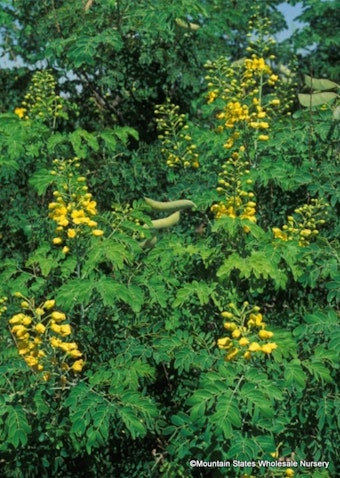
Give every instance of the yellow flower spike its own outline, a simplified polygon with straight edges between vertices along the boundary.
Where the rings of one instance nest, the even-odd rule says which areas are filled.
[[[289,477],[293,477],[295,473],[293,469],[289,468],[287,468],[285,472],[285,476]]]
[[[235,323],[231,322],[225,322],[223,325],[226,330],[230,331],[234,331],[237,327],[237,325]]]
[[[250,360],[252,355],[250,351],[246,351],[243,355],[243,356],[246,360]]]
[[[66,254],[70,251],[70,248],[68,246],[64,246],[62,250],[63,253]]]
[[[56,238],[53,238],[52,242],[54,243],[52,244],[58,245],[62,244],[63,241],[62,238],[58,237],[54,237]]]
[[[258,140],[263,141],[267,141],[269,140],[269,136],[267,135],[259,135]]]

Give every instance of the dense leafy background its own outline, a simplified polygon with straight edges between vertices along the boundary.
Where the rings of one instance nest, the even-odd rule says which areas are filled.
[[[248,56],[250,18],[259,24],[266,17],[272,21],[261,42],[286,26],[276,0],[259,2],[225,0],[137,1],[117,0],[3,1],[0,19],[3,52],[20,66],[0,69],[0,124],[0,297],[7,297],[0,326],[0,463],[3,477],[152,477],[293,476],[278,467],[190,468],[189,461],[284,459],[329,460],[329,468],[297,468],[294,476],[337,477],[339,422],[339,240],[340,185],[339,174],[339,58],[337,1],[303,0],[301,19],[305,25],[288,40],[269,46],[274,72],[280,76],[282,107],[273,119],[268,141],[258,144],[249,138],[250,175],[257,200],[257,223],[214,217],[211,206],[221,200],[216,188],[227,153],[217,132],[215,104],[207,104],[206,64],[223,56],[231,63]],[[21,310],[19,293],[39,304],[51,298],[68,317],[86,364],[81,373],[45,381],[25,364],[12,337],[7,321]],[[260,307],[278,346],[274,353],[253,361],[226,361],[216,342],[225,335],[221,314],[232,301],[240,311],[244,302]],[[83,176],[97,205],[97,221],[104,236],[82,235],[76,248],[65,254],[53,242],[55,225],[49,216],[53,193],[77,182]],[[154,110],[167,100],[178,105],[199,155],[199,168],[168,168]],[[317,238],[304,248],[296,241],[275,241],[271,228],[280,228],[295,211],[315,198],[329,205]],[[155,247],[142,247],[144,241],[153,241],[152,221],[167,215],[150,209],[143,196],[162,201],[185,199],[195,201],[196,207],[182,211],[179,224],[158,230]],[[46,70],[57,82],[43,106],[38,102],[40,79],[34,88],[35,74]],[[317,102],[318,89],[303,75],[331,80],[336,85],[323,88],[325,101]],[[66,173],[57,168],[55,158],[64,163],[77,156],[80,166]],[[31,101],[28,120],[13,112]],[[303,107],[297,99],[302,92],[312,103]],[[292,75],[291,87],[284,92],[284,81]]]

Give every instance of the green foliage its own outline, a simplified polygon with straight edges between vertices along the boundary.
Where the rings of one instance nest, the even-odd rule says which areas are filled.
[[[282,29],[283,20],[276,8],[280,1],[261,2],[255,9],[252,2],[199,2],[195,0],[151,2],[110,1],[38,2],[4,2],[0,17],[6,37],[4,52],[23,57],[26,66],[1,73],[0,156],[0,359],[0,476],[12,478],[105,476],[168,478],[218,476],[276,478],[293,475],[289,469],[258,466],[258,460],[329,461],[329,469],[296,467],[296,477],[329,478],[336,475],[339,405],[338,379],[340,338],[339,317],[339,115],[338,82],[332,56],[323,56],[327,33],[314,17],[319,12],[334,12],[331,2],[305,1],[302,18],[317,27],[316,71],[300,70],[305,76],[297,86],[295,71],[285,75],[280,65],[291,51],[269,42],[270,35]],[[152,208],[143,197],[162,202],[186,200],[175,221],[166,222],[172,207]],[[240,460],[254,463],[226,468],[189,467],[191,459],[206,462]],[[306,47],[306,31],[296,35],[295,46]],[[51,69],[35,71],[40,60]],[[163,131],[156,137],[157,119]],[[56,301],[57,315],[51,312]]]
[[[325,77],[338,82],[339,74],[339,54],[338,50],[339,44],[339,40],[336,32],[339,27],[339,19],[337,13],[337,3],[330,0],[325,1],[315,0],[302,0],[302,12],[298,19],[304,25],[293,34],[293,42],[296,49],[300,54],[300,60],[305,73],[311,74],[317,78]],[[295,5],[297,0],[289,0],[291,4]],[[303,51],[303,55],[299,52]]]

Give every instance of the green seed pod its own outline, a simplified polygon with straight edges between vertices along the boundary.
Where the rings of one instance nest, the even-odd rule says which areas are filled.
[[[168,228],[173,226],[179,222],[180,217],[180,213],[181,212],[177,211],[165,218],[155,220],[151,221],[153,226],[153,228],[158,229]]]
[[[145,201],[153,210],[160,211],[167,211],[169,212],[174,211],[178,211],[194,207],[196,207],[195,203],[191,201],[186,199],[173,201],[163,202],[153,200],[147,197],[144,197]]]
[[[154,236],[150,238],[144,241],[143,241],[139,244],[141,248],[146,249],[150,249],[154,247],[158,240],[157,236]]]

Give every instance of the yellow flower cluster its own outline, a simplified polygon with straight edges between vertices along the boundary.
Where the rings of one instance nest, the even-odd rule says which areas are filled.
[[[20,107],[16,107],[14,111],[15,114],[21,119],[25,117],[26,109],[27,108]]]
[[[80,166],[78,157],[67,161],[55,159],[54,163],[56,167],[55,174],[58,175],[62,182],[61,192],[59,190],[52,192],[55,200],[49,204],[49,217],[55,221],[57,225],[56,230],[57,235],[52,239],[55,245],[64,245],[63,252],[67,253],[70,249],[71,242],[75,240],[81,235],[90,233],[98,238],[103,235],[104,231],[98,228],[98,223],[93,218],[97,213],[97,203],[93,199],[92,194],[88,192],[88,187],[86,184],[86,178],[75,172]]]
[[[276,42],[274,38],[270,34],[271,21],[268,17],[264,17],[261,11],[261,7],[258,5],[254,5],[253,9],[254,11],[253,17],[249,20],[248,25],[248,43],[247,52],[255,53],[261,56],[269,56],[273,59],[273,55],[270,54]]]
[[[224,200],[212,206],[211,209],[217,219],[224,217],[246,219],[256,224],[256,203],[254,199],[254,193],[248,190],[252,183],[252,181],[249,176],[250,173],[248,161],[244,160],[242,156],[244,152],[244,147],[240,146],[239,152],[233,152],[222,168],[222,172],[219,174],[220,178],[218,182],[217,192],[226,195]],[[245,232],[249,232],[249,226],[244,227]]]
[[[199,168],[199,155],[196,151],[196,145],[192,143],[192,138],[189,132],[189,127],[186,123],[184,114],[179,114],[179,107],[167,101],[167,103],[157,106],[154,113],[160,117],[156,117],[157,127],[161,134],[157,137],[162,141],[162,148],[161,150],[166,159],[166,164],[171,168],[181,166],[185,168]]]
[[[318,227],[322,225],[326,222],[324,218],[328,215],[327,208],[329,205],[323,201],[318,199],[312,199],[310,204],[306,204],[294,210],[295,216],[287,216],[287,224],[283,225],[281,229],[277,227],[273,227],[272,230],[275,239],[279,239],[284,241],[297,240],[299,245],[303,247],[309,245],[311,240],[319,234]]]
[[[256,130],[258,133],[257,140],[264,141],[269,139],[268,134],[264,134],[270,127],[269,120],[272,109],[280,105],[280,100],[277,98],[270,98],[265,106],[263,104],[263,88],[266,84],[273,87],[279,79],[274,73],[263,57],[258,58],[254,53],[251,58],[247,58],[231,65],[227,65],[227,60],[223,58],[207,65],[209,75],[205,77],[208,82],[208,87],[212,89],[208,92],[207,101],[210,104],[217,100],[223,100],[216,105],[223,110],[217,113],[216,118],[222,122],[217,128],[217,132],[238,128],[246,131]],[[232,148],[235,138],[229,137],[225,145],[226,148]]]
[[[246,219],[252,222],[256,223],[256,205],[253,192],[248,189],[252,182],[250,175],[250,160],[245,161],[243,153],[247,150],[250,138],[255,139],[255,151],[257,142],[269,140],[268,131],[270,127],[270,112],[281,103],[279,99],[270,97],[265,107],[263,103],[263,89],[265,85],[273,86],[278,79],[264,59],[254,54],[250,57],[230,65],[225,58],[221,58],[214,62],[210,62],[207,66],[209,74],[206,78],[210,90],[208,94],[208,103],[216,102],[216,107],[220,111],[215,115],[219,123],[216,130],[219,133],[227,132],[227,137],[223,145],[226,150],[233,150],[224,165],[220,177],[217,191],[225,195],[225,199],[219,203],[213,205],[211,209],[217,219],[224,216],[235,218]],[[243,144],[236,151],[236,145],[242,141]],[[249,226],[244,226],[245,232],[249,232]]]
[[[66,377],[69,372],[78,373],[82,371],[84,365],[84,361],[76,343],[65,341],[65,338],[70,336],[72,332],[70,324],[66,323],[66,315],[62,312],[55,310],[55,300],[51,299],[46,301],[40,305],[36,307],[34,300],[25,298],[20,292],[14,295],[23,299],[21,303],[21,312],[14,315],[9,319],[10,329],[17,346],[19,353],[24,359],[27,365],[35,372],[41,372],[42,376],[45,381],[49,380],[53,375],[58,375],[62,383],[66,383]]]
[[[222,311],[221,316],[225,319],[229,319],[224,324],[224,328],[229,332],[228,336],[218,339],[217,344],[219,348],[226,351],[225,361],[230,361],[241,355],[244,359],[249,360],[256,354],[261,353],[267,355],[271,354],[277,347],[276,342],[267,342],[274,337],[273,332],[266,330],[266,324],[263,320],[263,316],[260,312],[260,308],[256,306],[250,307],[248,302],[244,302],[243,307],[239,310],[234,303],[230,303],[228,307],[229,311]]]
[[[20,107],[15,108],[14,112],[18,115],[20,119],[26,119],[54,120],[59,117],[67,118],[67,114],[63,110],[64,100],[58,95],[55,92],[57,84],[52,74],[48,71],[41,71],[34,74],[32,80],[28,93],[25,95]]]

